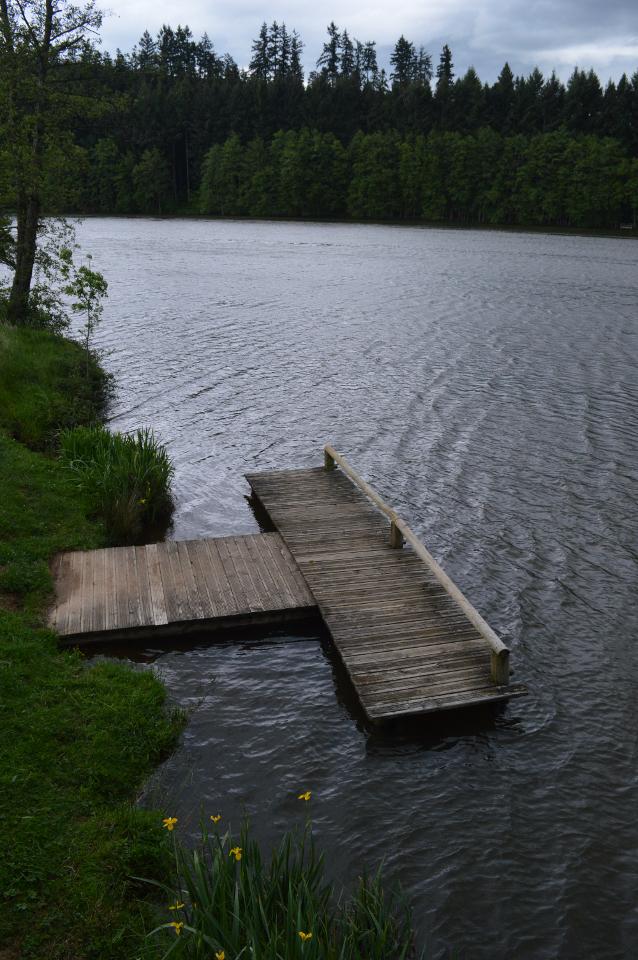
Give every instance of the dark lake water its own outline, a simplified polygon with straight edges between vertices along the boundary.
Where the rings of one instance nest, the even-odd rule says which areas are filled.
[[[168,445],[177,465],[175,538],[254,532],[259,528],[246,500],[245,471],[319,464],[323,442],[332,441],[401,513],[512,650],[515,678],[528,684],[529,694],[490,718],[445,716],[394,731],[368,731],[325,639],[315,630],[248,635],[233,642],[138,652],[140,661],[155,665],[176,700],[193,710],[182,744],[148,787],[146,798],[179,818],[183,832],[194,833],[201,809],[238,824],[244,809],[265,843],[303,817],[297,793],[312,789],[312,818],[332,875],[346,884],[384,858],[387,880],[401,882],[412,905],[420,941],[436,959],[456,948],[465,960],[607,960],[638,957],[638,613],[636,599],[638,564],[638,245],[632,240],[350,225],[97,219],[84,222],[78,235],[110,282],[110,296],[97,340],[119,385],[111,422],[117,430],[150,424]]]

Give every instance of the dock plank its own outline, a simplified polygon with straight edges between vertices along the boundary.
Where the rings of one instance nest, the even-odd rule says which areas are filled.
[[[375,721],[509,698],[524,690],[513,685],[497,686],[491,677],[491,653],[489,645],[452,596],[410,547],[398,549],[389,544],[389,522],[372,504],[364,492],[339,470],[311,469],[247,475],[253,494],[265,509],[305,579],[369,719]]]
[[[49,613],[49,624],[66,644],[144,637],[157,628],[179,632],[181,626],[205,630],[232,627],[235,621],[240,624],[276,622],[284,618],[304,618],[316,613],[316,601],[278,532],[245,536],[192,541],[171,541],[141,546],[61,553],[51,566],[57,595]]]
[[[139,605],[140,625],[148,627],[154,625],[153,608],[149,578],[147,558],[147,548],[144,546],[134,546],[135,559],[135,563],[139,595]]]
[[[194,629],[211,630],[273,622],[286,617],[303,617],[319,610],[368,717],[373,722],[411,715],[497,702],[526,692],[521,685],[509,683],[508,649],[442,570],[413,532],[332,447],[326,447],[326,468],[286,470],[248,476],[254,495],[268,512],[277,532],[182,541],[61,554],[52,567],[57,596],[50,612],[50,623],[65,644],[114,639],[134,639]]]
[[[161,572],[161,561],[157,544],[150,544],[146,546],[145,553],[147,564],[147,571],[149,582],[152,613],[154,626],[162,626],[168,624],[168,616]]]

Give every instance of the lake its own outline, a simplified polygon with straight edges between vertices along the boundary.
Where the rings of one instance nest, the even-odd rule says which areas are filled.
[[[387,882],[400,882],[414,911],[418,937],[432,959],[456,954],[468,960],[608,960],[633,957],[638,949],[638,707],[638,604],[638,243],[624,239],[367,225],[195,220],[87,219],[78,238],[110,282],[110,296],[95,340],[118,384],[110,419],[114,430],[150,425],[167,444],[176,464],[175,538],[255,532],[259,527],[246,499],[245,472],[320,464],[322,444],[331,441],[403,516],[511,649],[516,679],[527,683],[530,693],[489,718],[442,715],[392,731],[368,730],[326,638],[313,628],[244,635],[235,641],[136,651],[142,669],[153,663],[175,699],[193,711],[181,744],[148,786],[145,799],[179,818],[183,833],[195,834],[200,813],[219,813],[236,826],[245,810],[265,844],[304,817],[296,794],[310,788],[314,830],[327,855],[330,875],[347,884],[383,858]]]

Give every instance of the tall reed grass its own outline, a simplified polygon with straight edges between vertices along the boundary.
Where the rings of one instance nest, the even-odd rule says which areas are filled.
[[[384,894],[379,873],[361,879],[351,898],[335,897],[331,886],[324,878],[324,857],[318,854],[308,826],[302,834],[287,833],[266,863],[246,824],[239,835],[210,833],[204,827],[201,845],[192,851],[175,842],[177,888],[162,887],[167,899],[167,920],[148,935],[161,937],[166,946],[163,956],[196,960],[365,960],[405,960],[416,957],[409,910],[397,895]]]
[[[100,426],[63,430],[60,435],[61,456],[78,478],[80,485],[87,493],[104,522],[109,536],[113,542],[123,544],[136,542],[170,521],[173,508],[171,485],[174,467],[165,447],[158,442],[151,430],[141,429],[132,434],[112,433]]]

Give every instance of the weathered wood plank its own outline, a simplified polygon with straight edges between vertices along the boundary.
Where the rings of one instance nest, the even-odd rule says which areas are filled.
[[[161,562],[160,567],[169,622],[177,623],[192,619],[190,615],[190,610],[183,573],[180,562],[177,544],[173,541],[167,541],[158,545],[158,552]]]
[[[205,540],[204,544],[208,555],[207,579],[208,589],[214,597],[215,604],[219,611],[219,616],[230,616],[234,610],[240,611],[230,583],[227,569],[215,540]]]
[[[105,625],[106,587],[106,576],[105,572],[106,558],[106,551],[102,549],[92,552],[93,576],[92,613],[92,629],[96,631],[104,630]]]
[[[278,587],[279,592],[285,605],[289,606],[295,602],[295,596],[305,599],[309,592],[303,579],[298,570],[291,570],[277,544],[280,540],[279,535],[274,538],[267,534],[257,540],[257,547],[262,555],[262,561],[268,568]],[[314,605],[314,599],[310,597],[310,605]]]
[[[176,541],[177,550],[177,554],[188,600],[189,615],[190,619],[204,619],[204,599],[197,585],[192,564],[187,545],[185,542]]]
[[[247,591],[247,585],[244,583],[235,563],[234,552],[232,549],[232,538],[223,538],[213,542],[209,546],[217,548],[225,570],[231,590],[235,600],[236,609],[242,613],[251,613],[251,597]]]
[[[290,604],[270,557],[265,544],[260,547],[261,541],[251,537],[238,538],[247,564],[251,571],[252,576],[264,604],[264,609],[268,609],[270,605],[284,608]]]
[[[79,629],[81,621],[81,612],[78,607],[77,600],[81,590],[81,566],[80,553],[76,551],[60,555],[56,569],[56,576],[62,580],[64,586],[56,595],[56,627],[58,631],[65,634]]]
[[[390,707],[386,704],[368,705],[367,710],[368,716],[375,721],[392,719],[404,716],[413,716],[446,710],[459,709],[486,705],[526,694],[525,686],[518,684],[509,684],[505,687],[499,687],[491,683],[483,688],[451,694],[445,694],[434,697],[426,697],[422,696],[395,701]]]
[[[135,562],[139,594],[140,614],[140,625],[150,626],[154,623],[153,614],[153,610],[148,572],[146,548],[143,546],[135,546]]]
[[[158,545],[154,544],[150,544],[146,548],[147,569],[149,581],[152,612],[154,625],[159,626],[168,624],[168,615],[161,573],[161,566]]]
[[[524,691],[508,683],[507,649],[396,513],[330,447],[326,450],[327,469],[281,471],[248,476],[255,496],[268,512],[278,532],[250,536],[167,543],[62,556],[55,566],[57,597],[50,620],[64,636],[123,635],[179,625],[263,622],[279,615],[319,608],[369,718],[375,720],[500,700]]]
[[[189,541],[184,543],[190,561],[198,595],[199,608],[202,619],[211,619],[218,615],[218,607],[215,603],[208,586],[204,561],[205,544],[199,541]],[[206,553],[206,563],[208,558]]]
[[[120,639],[126,635],[146,637],[150,628],[198,624],[214,626],[219,622],[226,628],[235,620],[245,626],[251,622],[272,622],[282,618],[301,617],[316,609],[316,602],[304,578],[278,533],[194,541],[173,541],[157,544],[61,554],[52,566],[56,587],[56,598],[49,615],[49,622],[68,642],[91,639],[94,635],[103,640],[112,632]]]
[[[427,712],[484,700],[504,699],[509,693],[491,677],[490,641],[500,645],[499,641],[391,508],[331,449],[326,447],[326,468],[253,474],[247,477],[255,495],[271,518],[307,582],[369,718],[378,720],[410,712]],[[356,485],[335,468],[338,461]],[[399,549],[408,536],[412,546]],[[371,500],[385,516],[372,508]]]
[[[138,579],[135,555],[135,549],[132,545],[123,549],[125,550],[123,559],[126,565],[126,577],[128,609],[129,625],[133,627],[138,627],[144,622],[141,615],[140,592],[140,587]]]

